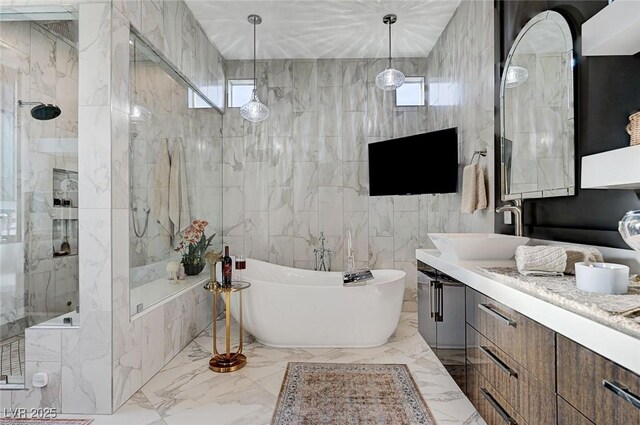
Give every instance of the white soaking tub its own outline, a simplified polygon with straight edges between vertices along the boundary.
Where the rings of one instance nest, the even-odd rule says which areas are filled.
[[[243,280],[251,283],[251,287],[243,291],[243,321],[245,329],[264,345],[276,347],[374,347],[384,344],[393,333],[399,321],[403,299],[405,272],[397,270],[373,270],[374,279],[367,282],[367,286],[343,287],[341,272],[321,272],[285,267],[247,258],[246,270],[233,270],[233,280]],[[231,294],[231,314],[238,321],[238,295]]]

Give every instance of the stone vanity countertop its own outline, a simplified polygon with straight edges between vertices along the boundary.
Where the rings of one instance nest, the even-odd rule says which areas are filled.
[[[515,261],[453,261],[441,258],[438,250],[418,249],[415,254],[417,259],[464,283],[468,286],[502,303],[526,316],[590,349],[640,375],[640,326],[636,320],[624,318],[601,310],[597,314],[587,295],[583,300],[563,301],[561,297],[544,288],[537,290],[531,285],[507,275],[503,276],[500,268],[515,268]]]

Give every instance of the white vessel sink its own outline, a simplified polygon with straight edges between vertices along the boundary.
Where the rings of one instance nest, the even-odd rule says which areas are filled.
[[[530,240],[526,237],[519,237],[508,235],[488,233],[429,233],[428,235],[440,252],[443,259],[452,260],[508,260],[513,259],[517,246],[524,245]]]

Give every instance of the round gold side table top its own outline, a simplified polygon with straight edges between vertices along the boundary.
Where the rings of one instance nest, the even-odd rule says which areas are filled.
[[[242,291],[250,286],[250,282],[234,281],[231,285],[226,287],[216,282],[209,282],[204,288],[214,293],[213,306],[213,315],[214,319],[213,328],[213,356],[209,362],[209,366],[210,370],[220,373],[224,373],[236,371],[245,366],[247,361],[246,356],[242,354],[243,346],[242,300]],[[217,316],[217,298],[218,294],[224,294],[226,307],[226,314],[225,353],[219,353],[217,349],[217,325],[215,321]],[[231,293],[237,292],[239,297],[239,344],[236,352],[231,352],[231,341],[230,328],[231,324],[230,303]]]

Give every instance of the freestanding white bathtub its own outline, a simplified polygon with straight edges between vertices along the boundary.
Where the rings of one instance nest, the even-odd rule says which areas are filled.
[[[251,282],[251,287],[243,291],[243,322],[245,329],[264,345],[278,347],[372,347],[384,344],[393,333],[399,321],[403,298],[405,272],[396,270],[373,270],[374,279],[367,282],[367,286],[343,287],[341,272],[321,272],[285,267],[247,258],[247,268],[243,270],[233,270],[233,279]],[[234,319],[238,319],[238,296],[231,296],[231,312]]]

